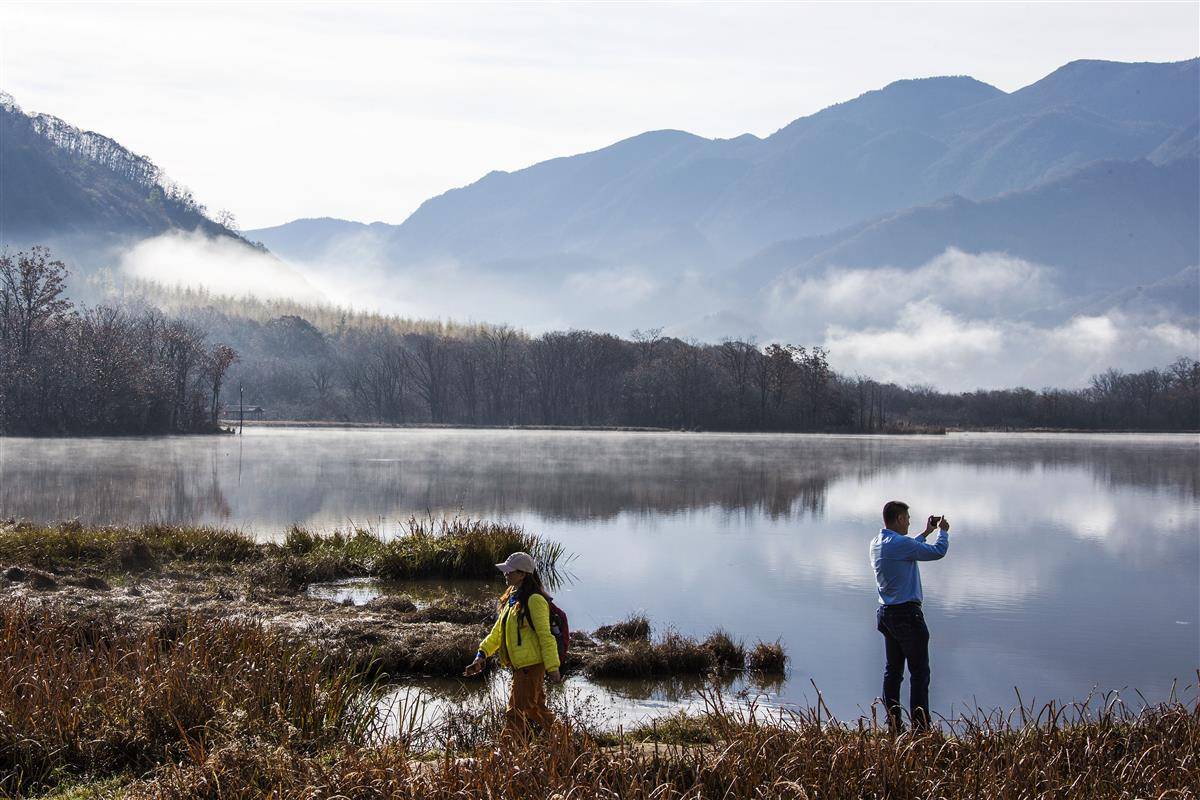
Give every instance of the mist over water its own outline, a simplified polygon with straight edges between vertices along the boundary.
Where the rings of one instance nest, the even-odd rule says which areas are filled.
[[[1189,682],[1200,659],[1197,574],[1200,569],[1200,442],[1195,435],[954,435],[943,437],[890,437],[594,433],[485,430],[323,430],[248,428],[245,436],[69,440],[0,438],[0,515],[46,520],[77,516],[91,523],[220,523],[275,539],[293,522],[320,529],[359,523],[389,534],[410,514],[458,514],[511,520],[567,546],[573,579],[557,593],[575,628],[588,630],[641,609],[662,632],[668,625],[701,637],[720,625],[749,641],[782,639],[793,659],[787,682],[760,689],[776,702],[813,701],[811,678],[837,714],[853,716],[877,694],[883,649],[873,626],[874,583],[866,551],[884,501],[899,497],[913,504],[915,517],[944,513],[954,522],[948,558],[921,566],[933,644],[933,704],[941,714],[969,706],[1011,706],[1018,685],[1026,699],[1079,699],[1093,689],[1137,688],[1150,699],[1165,697],[1174,678]],[[672,696],[660,688],[649,694],[668,706]],[[617,687],[631,697],[650,690]]]
[[[1193,304],[1178,298],[1178,307],[1113,306],[1105,297],[1072,294],[1061,271],[1000,253],[968,254],[952,247],[918,268],[826,269],[818,275],[786,273],[766,284],[737,271],[696,270],[644,261],[613,264],[579,256],[481,265],[450,259],[400,261],[367,230],[303,258],[281,259],[232,242],[209,239],[200,234],[166,234],[141,242],[120,256],[121,274],[178,287],[204,287],[217,294],[291,299],[422,319],[513,325],[534,335],[556,330],[582,329],[628,336],[633,329],[663,328],[666,335],[708,342],[737,339],[825,346],[836,370],[906,385],[921,382],[949,392],[1020,386],[1078,388],[1110,367],[1134,371],[1167,364],[1179,357],[1200,352],[1200,327]],[[1182,295],[1200,293],[1199,274],[1192,270],[1184,280]]]

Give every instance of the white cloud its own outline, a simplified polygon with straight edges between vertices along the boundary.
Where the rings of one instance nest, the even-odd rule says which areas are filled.
[[[895,328],[885,329],[850,330],[839,325],[831,325],[827,328],[825,344],[836,358],[854,363],[875,362],[885,369],[887,364],[903,365],[903,370],[893,370],[901,374],[909,374],[912,382],[936,383],[948,373],[967,369],[982,356],[995,356],[1003,347],[1003,334],[995,324],[981,322],[966,322],[928,301],[921,301],[906,308]],[[923,380],[912,376],[912,372],[924,374]]]
[[[1168,363],[1180,355],[1200,354],[1200,324],[1170,322],[1113,311],[1105,314],[1078,315],[1058,324],[1037,324],[1030,315],[1062,301],[1051,269],[999,253],[969,254],[953,248],[912,271],[893,268],[830,270],[817,277],[793,276],[783,278],[771,288],[767,318],[772,338],[821,343],[829,350],[832,365],[842,373],[859,373],[902,384],[926,384],[953,391],[1023,385],[1035,388],[1085,386],[1091,376],[1110,367],[1134,371]]]
[[[118,268],[126,275],[171,286],[190,287],[204,287],[221,294],[234,295],[252,295],[264,298],[291,298],[304,302],[319,302],[324,299],[299,273],[278,259],[231,239],[210,237],[200,232],[184,232],[174,231],[141,241],[121,255]]]
[[[770,312],[782,321],[815,317],[848,326],[893,319],[896,308],[908,303],[923,303],[977,318],[1003,315],[1054,302],[1057,298],[1050,269],[1001,253],[970,254],[949,247],[945,252],[915,270],[888,267],[869,269],[830,268],[822,276],[786,275],[772,286],[769,293]]]
[[[1103,357],[1109,353],[1117,343],[1121,334],[1114,320],[1106,316],[1081,316],[1071,319],[1067,324],[1046,333],[1047,343],[1056,349],[1079,356],[1088,357]]]

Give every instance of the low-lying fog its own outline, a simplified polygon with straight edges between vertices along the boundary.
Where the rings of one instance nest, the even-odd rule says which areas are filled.
[[[1200,353],[1200,271],[1192,269],[1180,276],[1182,291],[1162,302],[1157,299],[1071,296],[1057,270],[997,253],[969,254],[952,248],[916,269],[831,269],[815,275],[785,274],[763,288],[738,286],[735,279],[685,271],[660,272],[641,266],[590,265],[584,260],[483,268],[451,261],[396,267],[367,239],[342,243],[337,256],[288,261],[230,242],[175,232],[141,242],[120,256],[120,273],[173,285],[203,286],[219,294],[285,297],[421,318],[510,324],[534,332],[578,328],[629,336],[630,330],[663,327],[665,334],[714,342],[730,337],[826,346],[837,371],[905,383],[931,384],[948,391],[1021,385],[1077,387],[1110,367],[1134,371]]]

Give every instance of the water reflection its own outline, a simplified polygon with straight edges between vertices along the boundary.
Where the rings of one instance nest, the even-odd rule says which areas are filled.
[[[733,673],[709,678],[689,677],[660,680],[634,679],[589,681],[577,676],[569,678],[561,685],[547,684],[547,702],[557,714],[569,714],[572,719],[594,728],[609,730],[634,728],[682,710],[694,713],[705,712],[714,693],[719,693],[726,708],[733,710],[753,706],[780,706],[785,682],[782,678]],[[438,745],[438,737],[447,733],[447,717],[458,716],[485,718],[502,710],[507,702],[509,677],[503,670],[494,670],[485,681],[417,677],[383,693],[377,701],[378,714],[385,722],[388,736],[423,737],[428,744]]]
[[[1128,486],[1168,491],[1183,501],[1200,495],[1195,436],[1051,436],[971,434],[945,437],[830,437],[486,431],[249,429],[244,437],[181,437],[72,440],[0,438],[0,513],[42,520],[78,517],[90,523],[211,522],[273,532],[295,522],[324,528],[350,521],[387,523],[407,514],[459,510],[492,517],[527,511],[554,520],[595,521],[630,512],[654,516],[711,507],[772,520],[824,515],[831,484],[860,485],[875,477],[939,464],[987,479],[989,472],[1019,480],[1082,474],[1117,491]],[[864,497],[874,509],[878,498]]]
[[[249,429],[243,439],[203,437],[84,440],[0,439],[0,515],[110,523],[157,521],[220,523],[276,537],[292,522],[319,529],[364,522],[384,530],[406,515],[448,512],[510,519],[566,545],[576,580],[557,592],[576,629],[589,630],[638,610],[699,638],[721,626],[752,642],[782,638],[792,658],[788,682],[770,694],[782,703],[814,703],[813,680],[840,717],[868,708],[880,682],[881,646],[873,625],[873,579],[865,551],[885,499],[905,498],[918,514],[945,513],[955,524],[949,557],[922,570],[933,642],[932,702],[937,710],[1012,705],[1017,684],[1028,699],[1076,699],[1098,688],[1135,687],[1151,698],[1165,696],[1173,678],[1189,679],[1200,662],[1200,437],[1168,435],[869,437],[408,430],[372,431]],[[672,704],[670,692],[622,698],[620,687],[592,687],[614,702]],[[498,592],[498,585],[479,584],[475,592]]]

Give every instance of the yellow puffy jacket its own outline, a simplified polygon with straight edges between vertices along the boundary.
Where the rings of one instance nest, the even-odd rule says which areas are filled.
[[[480,644],[480,651],[489,657],[501,650],[503,663],[516,669],[543,663],[547,672],[552,672],[560,667],[557,643],[550,629],[549,604],[545,597],[539,594],[532,594],[529,600],[529,608],[533,622],[532,632],[519,602],[509,607],[506,599],[501,601],[499,616],[490,633]]]

